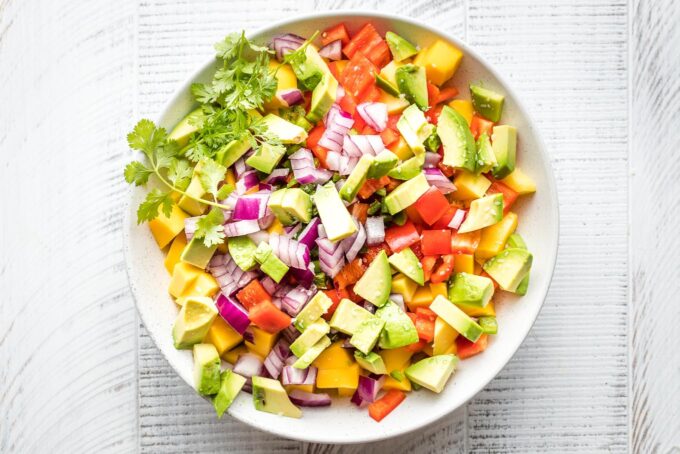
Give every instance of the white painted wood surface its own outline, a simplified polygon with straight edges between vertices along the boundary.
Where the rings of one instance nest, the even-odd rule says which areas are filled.
[[[0,183],[3,213],[0,232],[0,453],[67,452],[535,452],[669,452],[680,447],[680,305],[680,246],[675,229],[678,225],[680,133],[676,124],[680,107],[680,3],[676,1],[606,0],[503,0],[295,1],[45,0],[0,0]],[[336,8],[382,9],[422,19],[467,40],[500,69],[523,94],[548,143],[559,185],[562,222],[560,257],[549,298],[526,343],[502,373],[467,406],[423,433],[370,445],[344,447],[301,444],[262,433],[228,418],[216,423],[211,408],[176,377],[139,324],[126,283],[120,235],[124,189],[121,166],[126,152],[124,135],[138,116],[155,116],[169,93],[211,53],[211,43],[232,29],[251,29],[299,12]]]

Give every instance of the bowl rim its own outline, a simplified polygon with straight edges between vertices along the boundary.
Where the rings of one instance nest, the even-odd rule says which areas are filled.
[[[528,317],[528,321],[521,340],[504,361],[492,366],[488,380],[479,382],[475,387],[471,387],[466,398],[457,406],[443,413],[426,414],[421,417],[418,422],[406,429],[392,433],[372,432],[361,434],[350,440],[331,439],[313,434],[292,435],[285,433],[284,425],[274,427],[256,423],[228,409],[229,415],[251,427],[285,438],[314,443],[353,444],[381,441],[414,432],[447,416],[464,406],[493,380],[513,358],[526,339],[544,305],[554,276],[560,241],[560,221],[557,185],[550,159],[550,154],[533,117],[522,101],[517,91],[495,68],[490,62],[463,40],[448,33],[414,18],[376,11],[355,9],[340,9],[319,11],[303,14],[296,14],[289,18],[275,22],[246,33],[249,38],[265,34],[274,29],[294,25],[301,21],[316,19],[331,19],[337,16],[364,17],[368,19],[396,20],[420,27],[432,34],[441,36],[453,43],[466,55],[471,55],[498,81],[512,98],[517,109],[532,127],[532,133],[538,145],[539,151],[544,157],[543,168],[548,184],[546,189],[551,200],[550,216],[555,219],[554,228],[550,236],[553,241],[549,248],[543,249],[541,253],[550,255],[546,284],[540,293],[540,303]],[[123,252],[128,285],[138,313],[145,327],[147,324],[131,279],[132,271],[130,255],[130,237],[131,205],[134,186],[129,186],[126,191],[123,212]],[[214,64],[216,58],[212,57],[186,77],[155,116],[156,122],[160,121],[171,108],[186,92],[201,73]],[[147,330],[154,343],[169,364],[192,390],[192,384],[186,381],[159,345],[159,341],[153,331]]]

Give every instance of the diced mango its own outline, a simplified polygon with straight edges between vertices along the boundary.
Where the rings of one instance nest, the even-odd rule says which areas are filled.
[[[474,306],[470,306],[459,304],[455,304],[468,315],[472,317],[489,316],[495,316],[496,314],[495,309],[495,305],[493,301],[490,301],[487,305],[482,308]]]
[[[404,347],[395,349],[383,350],[379,353],[383,360],[388,374],[385,378],[383,386],[384,389],[396,389],[404,391],[411,391],[411,382],[405,377],[399,381],[390,376],[389,373],[396,370],[401,372],[410,365],[410,359],[413,354]]]
[[[392,282],[392,293],[397,293],[402,294],[405,302],[409,302],[413,300],[412,299],[419,285],[414,281],[399,272],[398,274],[393,277]]]
[[[352,397],[355,392],[356,392],[356,388],[337,388],[337,393],[339,397]]]
[[[482,270],[482,264],[481,264],[477,261],[476,260],[473,266],[474,267],[473,274],[480,275]]]
[[[536,191],[536,185],[534,181],[527,175],[518,168],[516,167],[514,171],[509,175],[500,181],[512,189],[516,192],[521,195],[533,193]]]
[[[227,170],[225,177],[225,182],[230,185],[234,187],[236,186],[236,180],[235,175],[233,169],[231,169],[231,168]]]
[[[466,272],[464,273],[473,274],[474,272],[474,256],[466,254],[460,254],[455,256],[454,261],[454,272],[457,273]]]
[[[411,299],[407,304],[410,311],[415,312],[416,308],[421,307],[428,307],[431,303],[434,298],[431,290],[429,286],[418,287],[415,293]]]
[[[221,242],[223,243],[218,244],[217,249],[216,249],[219,253],[224,254],[228,253],[228,249],[227,244],[226,242]]]
[[[179,262],[180,256],[185,246],[187,245],[186,236],[182,234],[183,235],[178,235],[174,238],[164,261],[164,264],[167,271],[172,275],[175,264]]]
[[[162,249],[170,243],[184,228],[184,220],[189,216],[176,205],[173,205],[170,217],[165,216],[165,215],[160,208],[158,217],[148,223],[150,229],[160,249]]]
[[[483,197],[488,189],[491,185],[491,181],[482,175],[476,175],[473,173],[465,171],[461,171],[454,179],[454,184],[457,190],[453,193],[453,197],[458,200],[471,200]]]
[[[411,383],[405,375],[401,380],[397,380],[391,376],[387,375],[383,384],[383,389],[388,390],[394,389],[409,392],[413,389]],[[403,369],[401,371],[403,374]]]
[[[317,373],[316,383],[316,387],[321,389],[334,388],[356,389],[358,386],[360,371],[360,366],[356,363],[348,367],[336,369],[319,369]]]
[[[243,340],[242,336],[229,325],[223,318],[218,316],[213,322],[204,341],[205,343],[209,343],[215,346],[220,356],[223,355],[232,349]]]
[[[349,60],[346,60],[342,59],[344,60],[339,60],[335,62],[336,67],[338,74],[341,74],[344,70],[349,62]]]
[[[456,99],[451,101],[448,105],[462,115],[470,126],[472,118],[474,111],[472,103],[468,100],[464,100]]]
[[[456,348],[455,340],[459,333],[452,327],[439,317],[436,318],[435,325],[434,338],[432,348],[433,355],[440,355],[450,353],[453,348],[454,352]]]
[[[294,390],[297,390],[305,392],[310,392],[308,393],[314,392],[314,384],[309,384],[307,385],[284,385],[284,389],[285,389],[287,393],[289,393]]]
[[[420,51],[414,60],[414,64],[425,67],[428,79],[435,85],[441,85],[453,76],[460,64],[463,56],[462,52],[454,46],[445,41],[439,39],[430,46]]]
[[[429,344],[424,347],[423,346],[422,352],[429,356],[433,356],[433,346],[430,344]]]
[[[202,296],[212,297],[218,292],[220,288],[217,282],[213,277],[213,276],[205,272],[201,272],[183,294],[183,295]]]
[[[231,364],[235,364],[239,356],[245,353],[248,353],[248,349],[243,345],[240,345],[228,351],[221,355],[223,359]]]
[[[442,282],[443,283],[430,283],[429,285],[432,295],[433,300],[437,295],[441,295],[445,297],[448,297],[448,291],[446,283]],[[454,262],[455,264],[455,259]]]
[[[254,342],[250,342],[246,341],[245,344],[249,351],[258,355],[264,358],[267,356],[273,347],[277,340],[277,333],[272,334],[252,325],[248,329],[252,331]]]
[[[516,214],[512,212],[508,212],[501,221],[491,226],[482,229],[480,242],[475,253],[476,257],[484,259],[488,259],[497,255],[504,247],[510,235],[515,231],[518,222],[518,218]]]
[[[174,266],[169,287],[169,292],[173,297],[178,298],[185,295],[188,290],[200,274],[204,273],[204,271],[196,267],[185,262],[179,262]]]
[[[347,348],[342,347],[343,341],[339,341],[334,343],[323,351],[313,362],[313,365],[319,369],[342,369],[353,365],[354,363],[352,356]]]
[[[390,146],[390,150],[401,160],[404,161],[415,155],[411,149],[408,145],[404,138],[400,136],[397,142]]]
[[[276,91],[279,91],[288,89],[297,88],[297,79],[290,65],[278,63],[278,62],[272,59],[269,63],[269,68],[272,72],[276,71],[277,87]],[[275,96],[264,104],[264,108],[267,110],[275,110],[282,107],[288,107]]]
[[[285,232],[283,224],[280,222],[278,218],[275,218],[271,225],[267,228],[267,230],[269,234],[273,234],[275,233],[281,235]]]

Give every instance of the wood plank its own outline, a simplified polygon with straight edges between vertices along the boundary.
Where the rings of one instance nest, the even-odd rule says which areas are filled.
[[[636,0],[631,5],[631,36],[630,53],[631,87],[630,149],[632,182],[630,195],[632,272],[632,295],[630,311],[631,337],[630,394],[631,452],[650,453],[676,452],[680,445],[680,338],[675,334],[680,321],[678,298],[680,291],[680,243],[677,238],[680,203],[680,160],[680,131],[676,125],[680,107],[680,81],[677,76],[680,65],[680,28],[680,2],[670,1],[649,3]]]
[[[124,183],[121,177],[126,119],[132,115],[133,81],[133,8],[131,2],[92,1],[67,4],[42,0],[30,2],[0,1],[0,187],[3,215],[0,225],[0,391],[0,452],[132,452],[137,446],[136,401],[136,322],[123,262],[121,230]]]

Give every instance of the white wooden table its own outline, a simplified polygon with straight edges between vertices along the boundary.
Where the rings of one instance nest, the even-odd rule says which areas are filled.
[[[680,224],[680,3],[676,0],[420,0],[378,1],[0,0],[0,186],[2,217],[0,224],[0,453],[87,452],[541,452],[617,452],[664,453],[680,451],[680,243],[677,237]],[[464,408],[422,433],[369,446],[346,447],[307,445],[261,433],[227,417],[218,423],[211,408],[176,377],[141,327],[126,282],[121,244],[122,212],[125,190],[121,172],[127,151],[124,136],[139,116],[155,116],[172,90],[211,54],[211,44],[229,31],[256,27],[302,12],[337,8],[365,8],[396,12],[431,23],[469,42],[506,74],[526,100],[548,142],[560,192],[561,225],[560,256],[548,300],[527,341],[503,372]]]

